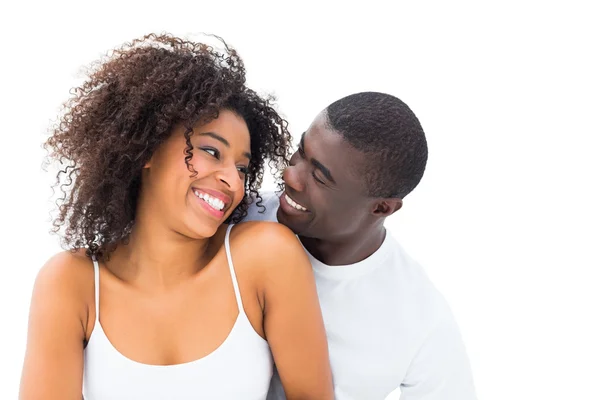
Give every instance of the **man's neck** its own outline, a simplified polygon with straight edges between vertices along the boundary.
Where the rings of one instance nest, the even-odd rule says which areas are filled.
[[[303,245],[313,257],[327,265],[331,266],[350,265],[364,260],[369,257],[379,249],[385,239],[386,231],[382,224],[372,229],[343,238],[331,239],[319,239],[300,236],[299,238]]]

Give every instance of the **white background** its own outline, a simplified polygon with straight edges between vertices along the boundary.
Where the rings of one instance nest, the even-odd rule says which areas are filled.
[[[15,3],[0,6],[1,195],[0,264],[0,399],[16,398],[24,350],[29,300],[34,277],[45,260],[59,249],[57,238],[50,235],[48,218],[51,175],[40,168],[44,153],[40,148],[48,126],[71,87],[78,84],[80,68],[121,43],[150,32],[165,31],[180,35],[208,32],[218,34],[238,49],[247,64],[249,84],[260,91],[274,93],[297,138],[320,110],[338,98],[357,91],[375,90],[393,93],[409,104],[424,125],[431,149],[425,179],[386,226],[421,263],[454,310],[470,356],[479,399],[600,399],[599,266],[599,178],[600,42],[599,15],[588,1],[497,1],[437,1],[334,3],[283,2],[169,1],[157,3],[124,1]]]

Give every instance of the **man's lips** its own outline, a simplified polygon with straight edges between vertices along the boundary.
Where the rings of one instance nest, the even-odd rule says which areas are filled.
[[[286,190],[281,196],[280,199],[280,204],[284,206],[287,209],[289,209],[304,213],[309,212],[308,208],[303,205],[292,198]]]

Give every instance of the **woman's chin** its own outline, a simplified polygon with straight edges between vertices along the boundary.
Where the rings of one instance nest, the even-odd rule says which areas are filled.
[[[220,227],[224,225],[231,215],[233,210],[229,209],[217,218],[212,215],[202,215],[205,213],[199,213],[198,210],[189,210],[193,212],[184,217],[186,234],[184,235],[194,239],[200,239],[209,238],[215,235]]]

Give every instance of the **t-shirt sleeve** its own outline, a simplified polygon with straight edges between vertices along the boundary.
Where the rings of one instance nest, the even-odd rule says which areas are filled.
[[[400,385],[401,395],[400,400],[477,400],[470,365],[459,329],[451,313],[430,332],[416,354],[403,381]]]

